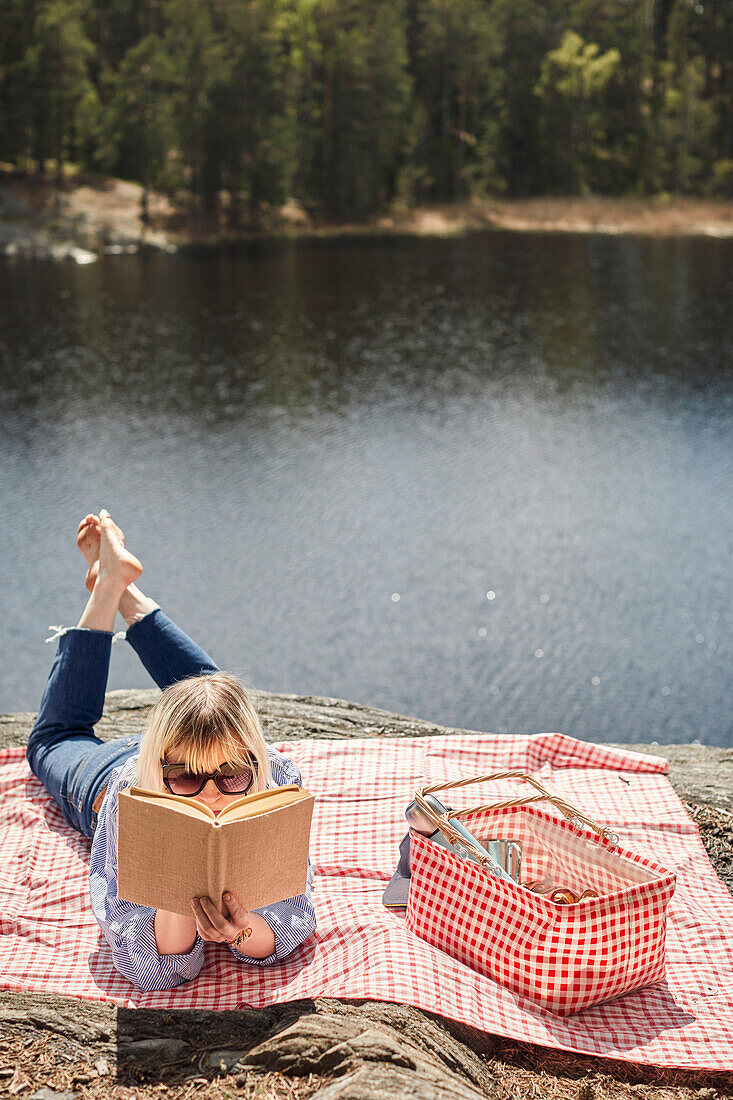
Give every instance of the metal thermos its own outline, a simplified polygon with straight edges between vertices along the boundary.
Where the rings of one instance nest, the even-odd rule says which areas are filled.
[[[453,851],[462,858],[472,861],[479,862],[470,850],[459,842],[453,843],[446,838],[440,830],[436,830],[433,822],[427,817],[414,799],[406,808],[405,816],[410,827],[437,843]],[[496,877],[510,881],[517,881],[492,852],[483,845],[456,819],[451,819],[451,826],[459,836],[470,843],[484,856],[490,870]],[[422,797],[433,812],[440,816],[449,811],[434,795],[427,794]],[[495,848],[496,853],[500,852],[501,848]],[[516,842],[504,842],[510,843],[516,846]]]

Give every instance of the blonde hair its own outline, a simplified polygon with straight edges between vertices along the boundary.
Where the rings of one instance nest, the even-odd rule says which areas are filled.
[[[154,705],[142,740],[133,783],[150,790],[164,791],[161,766],[164,762],[185,764],[193,772],[213,772],[212,758],[217,749],[223,752],[229,764],[250,764],[253,758],[257,765],[250,793],[266,789],[272,778],[267,749],[256,710],[243,685],[232,675],[221,672],[182,679],[168,687]]]

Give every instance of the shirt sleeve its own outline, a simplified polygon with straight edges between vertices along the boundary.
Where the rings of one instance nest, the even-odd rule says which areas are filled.
[[[273,930],[275,938],[275,951],[265,958],[250,957],[234,948],[230,948],[235,957],[247,963],[258,965],[269,965],[282,961],[316,931],[316,915],[311,899],[313,872],[310,860],[308,866],[306,890],[304,894],[253,910],[263,917]],[[267,747],[275,786],[294,784],[302,786],[302,776],[292,761],[275,750]]]
[[[127,902],[117,897],[117,858],[118,792],[131,772],[133,762],[129,761],[112,773],[99,815],[92,843],[89,877],[92,910],[111,949],[114,965],[121,974],[142,991],[169,989],[196,978],[204,960],[204,942],[198,935],[190,951],[184,954],[161,955],[157,952],[154,928],[155,910]]]

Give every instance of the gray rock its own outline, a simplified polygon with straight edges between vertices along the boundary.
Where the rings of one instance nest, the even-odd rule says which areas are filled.
[[[49,258],[55,261],[71,261],[84,265],[94,262],[98,259],[97,255],[89,250],[79,246],[72,241],[63,241],[51,246]]]
[[[24,217],[29,215],[30,211],[26,202],[9,188],[2,186],[0,189],[0,218],[9,218]]]
[[[77,1095],[73,1092],[57,1092],[47,1087],[42,1087],[35,1092],[30,1096],[29,1100],[77,1100]]]
[[[472,1100],[476,1097],[489,1095],[494,1080],[483,1066],[475,1073],[472,1054],[461,1057],[456,1043],[444,1028],[426,1019],[424,1028],[413,1027],[420,1014],[403,1008],[401,1014],[385,1013],[386,1019],[371,1021],[373,1006],[368,1004],[366,1020],[358,1008],[344,1015],[325,1012],[302,1016],[288,1027],[275,1032],[242,1059],[240,1066],[254,1066],[291,1076],[323,1075],[336,1077],[340,1080],[316,1095],[372,1100],[405,1095],[449,1100]],[[408,1020],[413,1026],[410,1035],[389,1026],[393,1020],[404,1025]],[[443,1041],[439,1048],[429,1033],[433,1030],[440,1033]]]
[[[243,1050],[226,1050],[220,1050],[212,1051],[208,1058],[208,1064],[213,1069],[228,1073],[245,1057],[246,1052]]]
[[[257,1065],[293,1076],[306,1076],[311,1073],[322,1074],[344,1074],[358,1067],[362,1061],[389,1063],[409,1069],[416,1069],[418,1056],[385,1029],[377,1027],[365,1027],[361,1021],[325,1014],[301,1018],[290,1027],[277,1033],[242,1057],[242,1065]]]
[[[698,745],[678,745],[618,744],[613,747],[629,751],[635,751],[665,758],[669,765],[669,780],[677,793],[683,801],[704,803],[729,812],[733,811],[733,748]]]
[[[518,1045],[441,1020],[408,1006],[374,1002],[349,1003],[326,999],[233,1012],[116,1010],[113,1005],[77,1002],[46,994],[0,993],[0,1019],[13,1033],[33,1035],[36,1026],[60,1033],[46,1049],[58,1048],[60,1064],[68,1064],[68,1037],[82,1045],[91,1064],[101,1055],[114,1057],[107,1038],[118,1030],[118,1066],[130,1065],[130,1079],[137,1079],[138,1064],[146,1075],[165,1074],[164,1065],[184,1058],[199,1065],[194,1081],[206,1082],[219,1068],[236,1069],[242,1088],[263,1072],[328,1078],[316,1095],[322,1100],[470,1100],[501,1095],[502,1078],[494,1074],[490,1059],[496,1057],[500,1065],[504,1048],[515,1054]],[[670,779],[698,827],[716,870],[733,891],[733,783],[733,749],[684,745],[638,745],[618,747],[664,756],[670,761]],[[266,739],[432,736],[464,732],[340,700],[260,693],[258,698]],[[105,740],[141,733],[157,690],[109,692],[97,733]],[[34,720],[33,714],[0,716],[0,748],[24,744]],[[547,1076],[544,1056],[537,1059],[527,1047],[527,1064],[534,1066],[527,1093],[550,1100],[557,1095],[557,1078]],[[598,1094],[613,1085],[608,1095],[618,1098],[636,1089],[646,1095],[649,1084],[633,1086],[604,1075]],[[692,1074],[688,1088],[676,1087],[668,1095],[678,1097],[715,1081]],[[40,1090],[35,1100],[72,1100],[72,1095]],[[552,1065],[574,1067],[577,1060],[555,1051]],[[595,1080],[581,1085],[583,1095],[594,1095]],[[190,1086],[190,1080],[173,1088],[174,1096]]]
[[[376,708],[371,708],[339,699],[258,692],[256,696],[266,740],[273,741],[307,738],[392,737],[461,734],[472,732],[442,726]],[[692,745],[654,745],[639,743],[613,746],[621,749],[665,757],[669,762],[669,778],[674,788],[683,800],[708,804],[729,812],[733,811],[733,748]],[[105,696],[105,715],[95,732],[104,740],[143,732],[147,714],[160,693],[155,689],[111,691]],[[0,716],[0,749],[26,743],[35,715],[24,713]]]
[[[416,1077],[414,1073],[394,1067],[371,1064],[362,1067],[349,1076],[340,1078],[315,1093],[316,1100],[485,1100],[488,1095],[500,1096],[499,1092],[488,1092],[480,1091],[456,1077],[447,1080],[430,1080]]]
[[[155,1057],[157,1061],[172,1062],[177,1060],[189,1050],[189,1044],[182,1040],[171,1038],[149,1038],[126,1043],[120,1044],[119,1053],[126,1060],[133,1060],[147,1061]]]
[[[91,1019],[80,1013],[61,1013],[47,1006],[34,1007],[27,1012],[27,1018],[40,1028],[58,1033],[81,1042],[88,1042],[100,1039],[108,1039],[112,1030],[99,1025]]]
[[[337,1063],[345,1063],[343,1055],[333,1058],[328,1056],[334,1048],[341,1047],[350,1039],[356,1039],[364,1029],[358,1020],[341,1020],[335,1016],[321,1014],[302,1017],[289,1027],[278,1031],[253,1049],[242,1060],[242,1065],[257,1066],[295,1076],[306,1076],[311,1073],[334,1072]],[[340,1071],[345,1072],[346,1066]]]
[[[373,1027],[367,1029],[354,1038],[341,1045],[352,1061],[376,1061],[384,1064],[388,1063],[408,1069],[415,1069],[417,1065],[417,1055],[412,1056],[405,1045],[383,1029]],[[339,1052],[339,1047],[334,1047],[333,1053]]]
[[[27,1021],[28,1017],[27,1013],[20,1009],[0,1008],[0,1022],[12,1022],[23,1023]]]

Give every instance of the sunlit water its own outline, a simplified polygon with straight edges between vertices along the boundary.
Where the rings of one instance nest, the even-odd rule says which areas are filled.
[[[25,263],[0,268],[2,384],[0,710],[35,709],[52,657],[46,626],[76,621],[83,604],[83,565],[73,541],[79,516],[106,505],[118,517],[145,566],[143,585],[219,662],[266,690],[345,697],[459,727],[515,732],[558,730],[587,739],[731,744],[731,620],[733,525],[733,374],[730,364],[733,242],[495,234],[450,241],[345,242],[261,247],[235,256],[113,257],[87,267]],[[114,646],[110,687],[150,684],[127,646]]]

